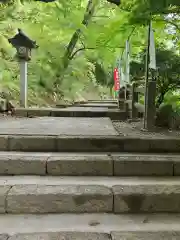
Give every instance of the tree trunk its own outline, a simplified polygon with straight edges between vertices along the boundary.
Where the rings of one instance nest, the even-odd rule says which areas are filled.
[[[164,89],[160,89],[160,94],[159,92],[158,98],[156,104],[156,108],[160,108],[158,107],[163,103],[166,92],[167,94],[168,88],[162,88]]]
[[[70,41],[65,52],[63,59],[63,66],[65,70],[68,66],[75,47],[79,39],[79,37],[81,33],[81,29],[77,29],[72,36]],[[89,22],[93,15],[94,14],[95,6],[94,0],[89,0],[87,6],[84,16],[84,18],[82,22],[83,25],[88,26]]]

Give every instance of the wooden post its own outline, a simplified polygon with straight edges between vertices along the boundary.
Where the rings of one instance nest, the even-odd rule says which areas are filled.
[[[152,80],[148,82],[147,99],[147,117],[145,127],[145,129],[149,130],[153,130],[153,129],[155,125],[156,108],[155,104],[156,92],[156,81],[152,81]]]
[[[136,119],[138,116],[138,111],[136,107],[135,108],[135,103],[138,102],[138,92],[135,92],[136,85],[134,82],[132,85],[132,104],[131,108],[132,110],[131,117],[132,119]]]

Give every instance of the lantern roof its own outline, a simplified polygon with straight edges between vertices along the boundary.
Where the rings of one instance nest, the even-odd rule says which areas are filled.
[[[12,38],[8,39],[9,43],[10,43],[14,46],[12,47],[25,47],[30,49],[37,48],[38,48],[38,45],[35,43],[37,42],[31,39],[19,28],[18,29],[18,33]]]

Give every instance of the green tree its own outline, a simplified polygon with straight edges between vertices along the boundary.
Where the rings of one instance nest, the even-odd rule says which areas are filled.
[[[175,53],[174,49],[166,49],[164,45],[160,45],[162,46],[157,47],[156,53],[157,67],[157,97],[156,104],[158,108],[164,100],[165,95],[170,91],[174,91],[180,88],[180,56]],[[139,56],[139,60],[142,60],[138,62],[133,61],[131,64],[131,73],[133,80],[138,81],[139,79],[144,77],[145,69],[145,51],[143,51]]]
[[[179,50],[179,33],[178,0],[177,4],[172,1],[167,6],[161,5],[164,1],[157,1],[160,7],[158,11],[157,2],[154,6],[150,0],[122,0],[120,6],[109,3],[105,0],[99,0],[96,5],[94,13],[91,14],[87,24],[83,24],[87,6],[87,0],[73,0],[69,1],[63,0],[50,3],[44,3],[32,0],[13,0],[0,5],[0,79],[0,89],[7,88],[12,94],[14,98],[18,98],[19,92],[19,70],[17,62],[13,58],[15,51],[8,43],[7,39],[16,33],[17,28],[21,28],[33,39],[37,41],[39,49],[33,53],[32,60],[29,64],[29,93],[30,103],[35,104],[37,101],[40,105],[51,104],[59,99],[72,100],[79,98],[97,98],[102,91],[107,91],[109,86],[113,84],[113,76],[112,71],[116,58],[122,55],[126,40],[131,34],[131,56],[134,60],[147,44],[147,28],[146,24],[150,11],[152,14],[153,22],[153,26],[156,30],[156,41],[160,43],[172,45],[177,54]],[[90,61],[93,55],[94,62]],[[162,12],[161,9],[168,10]],[[66,69],[64,72],[64,65]]]

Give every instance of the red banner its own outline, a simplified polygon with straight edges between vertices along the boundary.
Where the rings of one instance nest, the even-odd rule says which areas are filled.
[[[118,68],[115,68],[114,71],[114,89],[115,91],[119,91],[120,87],[120,81],[119,77]]]

